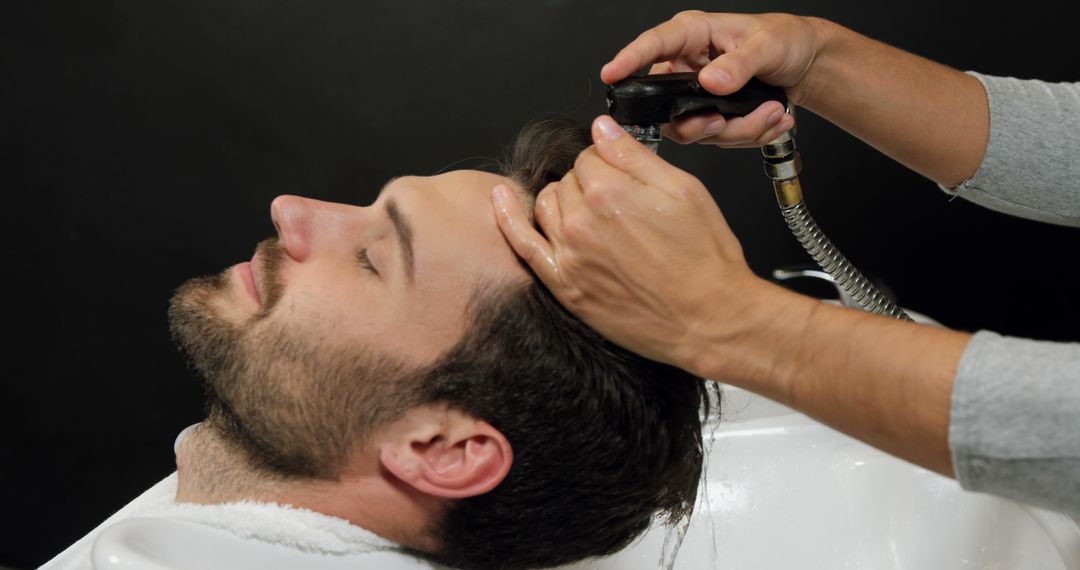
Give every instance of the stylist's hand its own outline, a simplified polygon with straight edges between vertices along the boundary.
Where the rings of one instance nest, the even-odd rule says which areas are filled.
[[[824,20],[784,14],[711,14],[699,11],[686,11],[643,33],[621,50],[601,71],[601,79],[608,84],[624,79],[645,65],[652,64],[651,73],[699,71],[699,84],[714,94],[725,95],[737,91],[752,77],[785,89],[792,104],[801,104],[808,91],[815,59],[826,40],[831,25]],[[728,147],[761,146],[794,126],[794,117],[785,114],[781,103],[767,102],[748,116],[727,120],[718,114],[696,116],[665,125],[664,134],[674,140],[683,143],[699,142]]]
[[[754,307],[761,281],[747,266],[740,245],[708,191],[697,178],[669,164],[629,136],[609,116],[601,116],[591,126],[595,145],[582,152],[573,168],[561,181],[550,185],[538,195],[534,213],[543,235],[535,229],[519,198],[505,186],[496,187],[493,196],[499,227],[515,250],[566,308],[612,341],[650,358],[695,371],[694,348],[704,346],[702,334],[728,336],[736,342],[748,311]]]

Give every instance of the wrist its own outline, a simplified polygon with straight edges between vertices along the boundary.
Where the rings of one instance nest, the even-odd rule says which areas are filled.
[[[687,345],[687,369],[698,375],[744,388],[779,401],[786,401],[790,393],[791,379],[795,376],[794,363],[801,348],[805,332],[822,302],[790,291],[753,275],[739,297],[738,307],[728,307],[722,319],[705,320],[719,311],[701,310],[702,318],[693,332],[691,341]]]
[[[843,58],[845,41],[843,35],[847,30],[840,25],[819,17],[805,17],[805,21],[810,28],[812,40],[810,43],[812,52],[806,72],[798,87],[791,95],[792,103],[812,111],[818,107],[818,100],[822,97],[827,97],[828,88],[833,80],[829,76],[829,70],[835,68],[834,60]]]

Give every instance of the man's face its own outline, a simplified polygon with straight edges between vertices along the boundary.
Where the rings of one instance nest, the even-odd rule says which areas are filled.
[[[173,298],[169,316],[175,336],[205,379],[211,401],[234,436],[267,465],[282,470],[315,475],[332,473],[370,430],[406,405],[408,385],[395,392],[395,382],[428,365],[457,342],[468,324],[466,307],[478,286],[488,283],[503,284],[529,278],[497,228],[490,202],[490,189],[499,183],[514,184],[501,176],[475,171],[456,171],[432,177],[404,177],[391,180],[372,206],[360,207],[282,195],[270,207],[279,240],[260,243],[252,262],[238,264],[217,277],[196,279],[185,284]]]

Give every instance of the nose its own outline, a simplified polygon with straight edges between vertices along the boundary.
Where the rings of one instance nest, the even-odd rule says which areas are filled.
[[[336,235],[340,236],[345,229],[343,225],[348,223],[348,211],[356,207],[283,194],[271,202],[271,214],[280,242],[290,257],[297,262],[304,262],[322,247],[342,241],[331,237]]]

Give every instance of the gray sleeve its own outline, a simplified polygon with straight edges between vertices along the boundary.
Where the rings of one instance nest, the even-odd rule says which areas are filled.
[[[1080,83],[1050,83],[1041,81],[989,76],[968,72],[981,81],[987,92],[990,112],[989,141],[981,165],[973,176],[952,189],[941,187],[946,193],[953,194],[990,209],[1019,217],[1068,226],[1080,226],[1080,160],[1077,156],[1080,140]]]
[[[1080,515],[1080,343],[1058,343],[1005,337],[981,330],[971,340],[959,364],[952,395],[949,440],[957,478],[963,488],[993,494],[1067,514]]]

